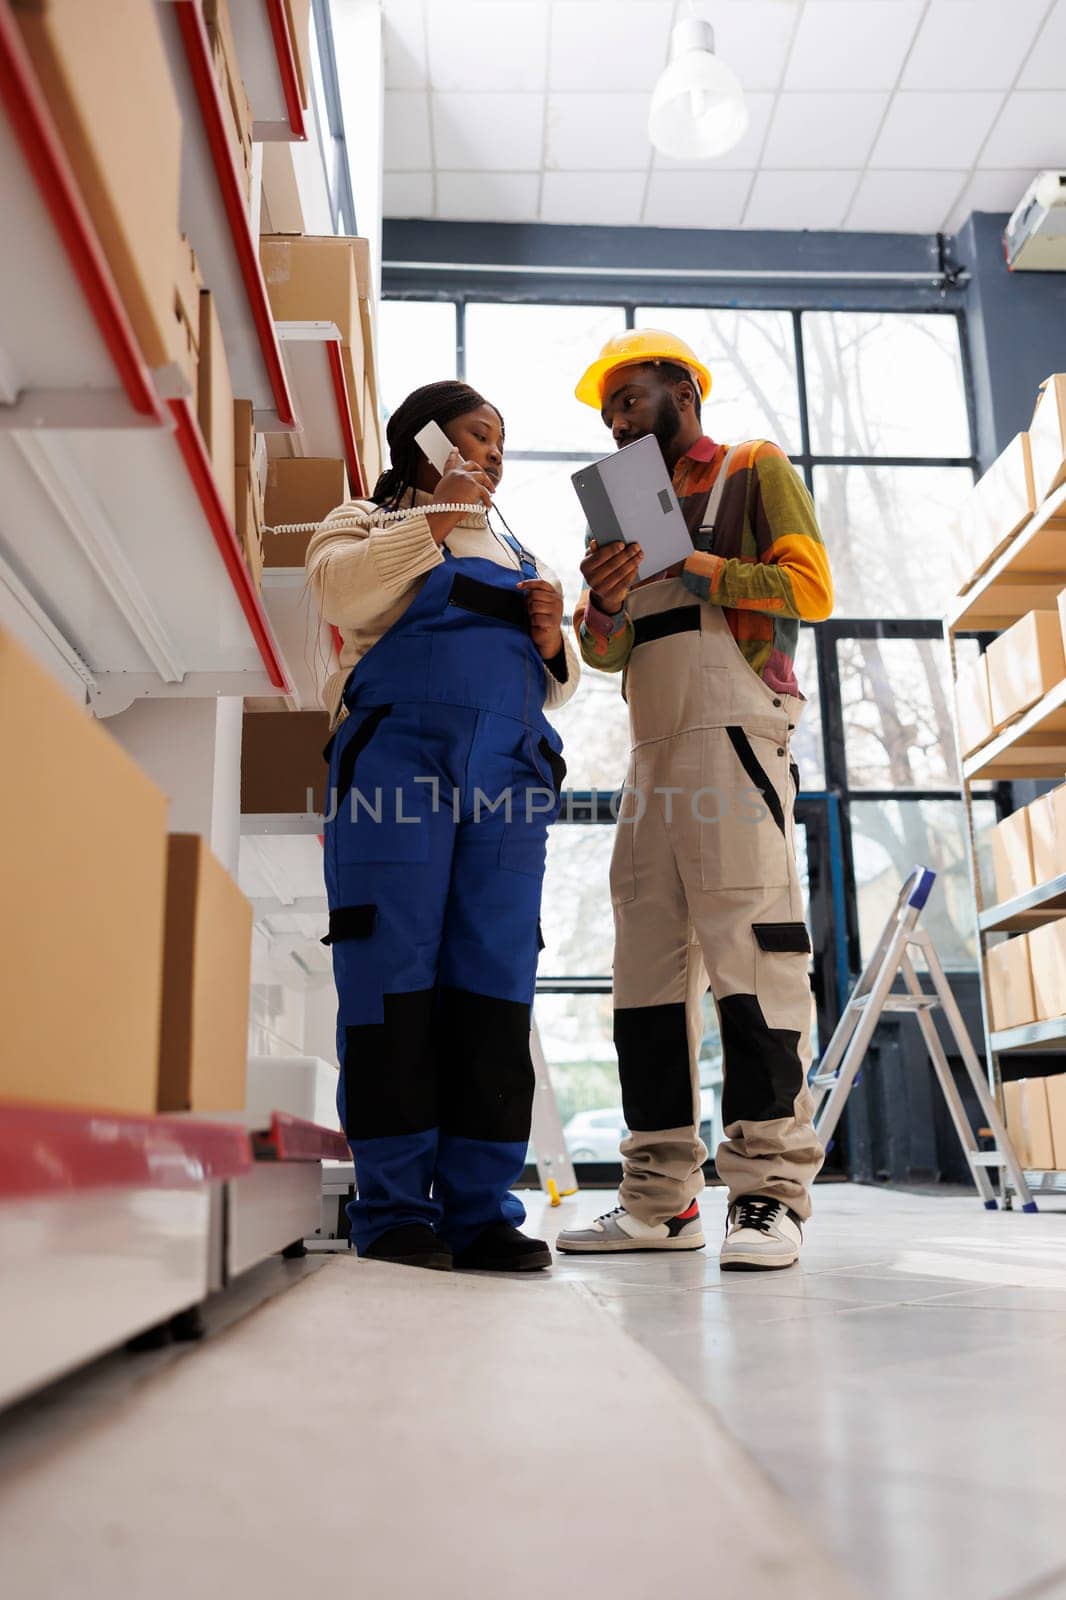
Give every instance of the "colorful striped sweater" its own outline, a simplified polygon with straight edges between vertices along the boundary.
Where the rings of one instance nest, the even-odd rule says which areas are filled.
[[[794,663],[800,621],[823,621],[833,610],[833,589],[828,560],[808,490],[780,447],[758,439],[736,446],[712,538],[701,529],[710,493],[729,449],[703,435],[676,464],[672,481],[693,539],[694,553],[669,575],[680,574],[686,587],[706,601],[721,606],[727,623],[750,667],[777,692],[798,695]],[[626,608],[612,617],[593,606],[586,590],[575,610],[574,623],[584,660],[603,671],[618,672],[626,665],[633,643],[633,627]]]

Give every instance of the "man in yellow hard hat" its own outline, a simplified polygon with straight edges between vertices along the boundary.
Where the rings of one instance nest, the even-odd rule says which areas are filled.
[[[639,548],[589,542],[582,570],[587,586],[574,616],[584,660],[605,672],[623,672],[633,751],[611,859],[611,891],[615,922],[614,1031],[627,1129],[619,1207],[584,1229],[564,1230],[557,1242],[563,1252],[696,1249],[705,1244],[697,1198],[703,1187],[698,1058],[708,981],[718,1009],[724,1060],[723,1141],[715,1161],[729,1191],[723,1268],[784,1268],[797,1261],[813,1183],[824,1156],[811,1124],[809,940],[795,858],[793,810],[798,781],[789,746],[804,704],[793,670],[799,622],[824,620],[833,608],[830,571],[808,491],[780,448],[762,439],[726,447],[704,434],[700,410],[711,389],[711,374],[686,343],[668,332],[641,328],[611,339],[577,384],[577,397],[598,408],[618,448],[653,433],[660,445],[693,540],[693,553],[681,565],[636,584]]]

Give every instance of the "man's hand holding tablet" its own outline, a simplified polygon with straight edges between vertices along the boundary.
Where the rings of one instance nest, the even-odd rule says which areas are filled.
[[[583,577],[590,590],[592,603],[605,614],[613,615],[622,609],[643,557],[643,551],[639,544],[616,542],[601,547],[592,539],[580,568]]]

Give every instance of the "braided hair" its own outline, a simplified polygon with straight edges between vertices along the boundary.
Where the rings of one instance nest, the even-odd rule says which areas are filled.
[[[390,416],[386,428],[391,464],[380,476],[371,497],[376,504],[395,509],[407,493],[413,489],[425,458],[414,438],[430,420],[443,427],[446,423],[490,403],[480,393],[465,383],[449,380],[425,385],[412,392]]]

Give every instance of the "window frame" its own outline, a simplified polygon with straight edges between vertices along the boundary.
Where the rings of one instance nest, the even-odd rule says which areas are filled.
[[[389,300],[447,301],[455,307],[456,375],[466,381],[466,318],[469,305],[509,303],[620,308],[627,330],[636,326],[636,311],[686,309],[788,312],[792,320],[801,448],[789,456],[814,498],[814,469],[881,466],[903,469],[941,467],[970,469],[975,480],[979,477],[978,427],[969,326],[965,310],[955,303],[931,304],[927,291],[893,292],[852,305],[828,294],[824,303],[812,302],[810,293],[769,297],[741,282],[727,286],[717,285],[696,303],[690,291],[682,297],[646,291],[638,296],[613,290],[609,280],[580,282],[556,293],[544,290],[534,268],[525,287],[520,276],[496,283],[471,285],[469,271],[457,264],[453,274],[435,270],[432,283],[386,278],[384,293]],[[940,315],[952,317],[957,325],[970,450],[968,455],[839,455],[812,451],[803,319],[805,310],[871,311],[882,315]],[[960,787],[928,787],[905,791],[850,786],[847,769],[845,716],[836,654],[841,641],[851,638],[944,640],[943,620],[930,617],[876,619],[835,616],[813,627],[825,782],[822,790],[800,790],[796,810],[797,824],[807,828],[811,919],[815,950],[812,980],[822,1041],[830,1037],[861,967],[857,886],[851,843],[850,808],[853,802],[961,801]],[[613,821],[609,791],[567,790],[560,825],[607,825]],[[609,974],[591,974],[538,977],[537,993],[606,994],[612,989]],[[511,460],[581,464],[589,460],[588,450],[508,450]],[[1010,810],[1010,784],[998,783],[987,791],[1000,818]],[[992,635],[974,634],[983,652]]]

